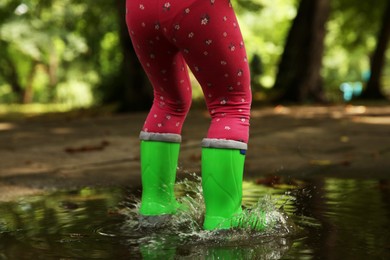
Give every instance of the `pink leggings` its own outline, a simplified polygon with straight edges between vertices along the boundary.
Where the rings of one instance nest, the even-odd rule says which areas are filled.
[[[230,140],[248,143],[250,109],[251,103],[250,74],[243,40],[235,14],[229,0],[127,0],[126,9],[126,19],[128,28],[136,53],[154,88],[154,101],[143,128],[143,132],[169,134],[181,134],[182,126],[191,104],[191,98],[192,94],[187,64],[201,85],[212,121],[206,138]]]

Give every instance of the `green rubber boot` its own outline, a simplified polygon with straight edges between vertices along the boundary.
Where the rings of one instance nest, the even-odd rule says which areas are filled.
[[[243,173],[245,157],[245,150],[224,148],[220,148],[202,147],[202,185],[206,209],[205,218],[203,226],[205,230],[225,229],[236,228],[247,228],[259,231],[265,229],[265,218],[264,214],[259,215],[243,214],[241,206],[242,198],[242,189]]]
[[[203,225],[205,230],[220,229],[227,229],[231,228],[232,224],[230,220],[241,212],[243,168],[244,167],[245,155],[241,154],[239,149],[234,149],[208,148],[204,147],[202,150],[202,185],[204,196],[206,211],[204,223]]]
[[[155,216],[175,213],[178,205],[175,198],[174,191],[174,187],[176,176],[176,172],[180,147],[180,143],[157,141],[151,141],[141,140],[141,163],[142,195],[140,211],[140,214],[146,216]]]

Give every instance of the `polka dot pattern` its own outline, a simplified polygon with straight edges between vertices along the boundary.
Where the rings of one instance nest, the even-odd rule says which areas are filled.
[[[187,66],[190,68],[202,87],[211,117],[211,124],[206,137],[247,142],[249,131],[249,118],[251,102],[250,77],[245,48],[235,13],[229,0],[128,0],[126,6],[126,19],[130,36],[136,53],[154,88],[154,103],[142,130],[146,132],[181,134],[181,129],[191,103],[191,89]]]

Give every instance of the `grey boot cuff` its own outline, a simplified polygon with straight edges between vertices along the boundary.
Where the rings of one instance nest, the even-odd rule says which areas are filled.
[[[221,139],[217,139],[205,138],[202,141],[202,147],[217,148],[240,149],[238,150],[247,150],[248,147],[246,143],[232,140]]]
[[[140,140],[151,141],[171,142],[176,143],[180,143],[181,141],[181,135],[177,134],[163,133],[153,133],[141,131],[139,137]]]

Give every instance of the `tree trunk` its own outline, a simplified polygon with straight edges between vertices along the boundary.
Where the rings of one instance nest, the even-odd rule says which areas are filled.
[[[11,61],[7,55],[4,55],[4,60],[7,64],[7,68],[5,70],[3,67],[3,70],[4,76],[7,81],[8,84],[10,84],[12,92],[16,97],[17,102],[19,103],[23,103],[24,90],[23,89],[21,85],[19,80],[19,76],[16,68],[13,62]]]
[[[386,9],[384,12],[381,28],[378,35],[376,48],[373,54],[371,61],[371,74],[366,87],[362,94],[361,98],[366,99],[386,99],[385,95],[381,92],[381,76],[384,68],[385,62],[385,58],[386,51],[390,36],[390,2],[388,2]]]
[[[46,68],[46,71],[49,78],[48,89],[48,100],[51,104],[56,102],[56,89],[58,82],[58,56],[54,46],[51,49],[49,58],[49,62]]]
[[[36,61],[32,61],[31,68],[29,73],[27,77],[26,86],[24,90],[22,103],[25,104],[27,104],[32,103],[33,99],[34,90],[33,89],[33,85],[36,72],[36,70],[38,62]]]
[[[132,46],[125,19],[126,9],[126,0],[117,0],[117,4],[120,29],[120,41],[124,58],[122,64],[120,79],[123,81],[117,85],[114,94],[119,102],[119,111],[132,111],[147,110],[151,108],[153,97],[149,81],[140,64]]]
[[[320,73],[322,65],[322,59],[324,47],[325,29],[325,24],[328,19],[330,10],[330,4],[329,0],[301,0],[297,14],[287,37],[284,52],[279,67],[274,87],[280,94],[277,101],[299,102],[303,102],[311,99],[317,102],[324,102],[325,100],[323,93],[322,80]]]

